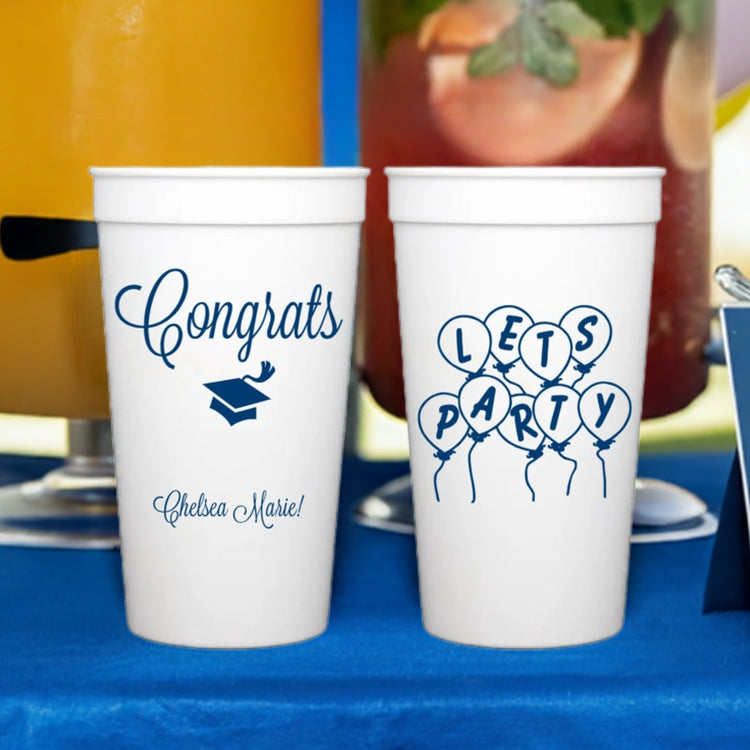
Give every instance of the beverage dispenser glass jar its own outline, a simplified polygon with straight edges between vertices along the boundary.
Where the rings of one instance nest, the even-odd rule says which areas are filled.
[[[377,401],[393,414],[404,415],[392,235],[387,216],[385,165],[555,165],[604,166],[659,165],[668,168],[663,185],[663,217],[658,227],[643,417],[668,414],[685,406],[706,386],[707,366],[702,352],[709,337],[710,163],[714,105],[714,0],[391,0],[363,0],[361,139],[363,163],[371,167],[365,235],[364,374]],[[544,274],[543,267],[529,272]]]
[[[319,9],[317,0],[231,0],[227,2],[158,0],[38,0],[32,3],[5,3],[0,10],[0,99],[5,103],[0,125],[0,215],[92,219],[90,165],[314,165],[319,163]],[[0,257],[0,411],[84,419],[107,418],[109,414],[97,252],[84,251],[20,262]]]

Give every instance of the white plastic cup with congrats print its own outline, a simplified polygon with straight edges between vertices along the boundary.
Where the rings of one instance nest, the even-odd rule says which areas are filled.
[[[311,168],[94,168],[94,213],[99,229],[103,299],[127,617],[132,633],[158,642],[197,647],[257,647],[291,643],[319,635],[327,626],[354,310],[360,225],[363,218],[366,170]]]
[[[394,224],[421,601],[425,629],[450,641],[491,647],[534,648],[582,644],[613,636],[623,625],[656,222],[660,218],[661,169],[650,168],[389,168],[390,214]]]

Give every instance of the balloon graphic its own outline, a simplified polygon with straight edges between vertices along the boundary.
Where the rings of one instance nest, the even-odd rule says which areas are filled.
[[[481,371],[489,356],[491,342],[490,333],[484,323],[476,317],[462,315],[451,318],[444,324],[438,334],[438,347],[442,355],[447,362],[458,369],[473,375]]]
[[[555,444],[567,443],[575,434],[581,426],[581,419],[578,411],[579,393],[569,386],[557,384],[543,390],[534,398],[533,412],[535,420],[544,434]]]
[[[489,375],[479,375],[464,383],[459,392],[458,401],[461,414],[472,430],[478,435],[484,435],[495,429],[505,418],[510,407],[511,399],[509,391],[503,382],[497,378]]]
[[[495,309],[486,317],[485,324],[491,336],[491,344],[490,353],[497,362],[495,368],[502,373],[506,373],[519,358],[519,346],[520,338],[533,323],[532,318],[521,308],[511,305],[505,305]]]
[[[573,477],[577,469],[577,463],[574,459],[566,457],[563,453],[570,440],[581,427],[581,418],[578,412],[579,394],[573,388],[563,385],[554,385],[543,390],[535,397],[533,409],[534,417],[541,430],[551,441],[549,447],[554,451],[564,460],[574,464],[567,484],[566,495],[569,495]]]
[[[464,419],[470,428],[469,435],[474,442],[469,450],[467,458],[468,468],[472,491],[471,504],[476,501],[476,492],[472,464],[472,453],[478,443],[483,441],[491,431],[495,429],[505,418],[510,407],[511,398],[508,390],[504,383],[497,378],[487,375],[478,375],[464,383],[458,395],[459,408]]]
[[[545,437],[534,418],[533,413],[534,398],[525,394],[512,395],[509,413],[497,429],[502,438],[507,442],[515,447],[526,450],[528,460],[524,472],[525,482],[531,493],[533,502],[535,498],[535,492],[529,481],[528,471],[531,465],[543,455]]]
[[[497,428],[499,433],[507,442],[516,447],[529,451],[536,448],[545,437],[534,418],[533,411],[534,397],[524,394],[517,394],[511,397],[510,408],[507,415],[501,424]]]
[[[572,350],[571,354],[576,363],[575,369],[581,373],[576,382],[589,372],[599,358],[608,347],[612,337],[612,328],[611,323],[606,315],[596,307],[585,305],[581,305],[571,309],[561,318],[560,325],[568,334],[572,343]]]
[[[532,325],[522,336],[519,343],[519,352],[522,361],[531,372],[543,379],[543,388],[555,385],[570,361],[572,344],[569,336],[561,327],[553,323],[543,322]]]
[[[627,392],[618,385],[610,382],[597,382],[588,387],[581,395],[578,406],[579,414],[582,422],[587,431],[597,439],[594,444],[597,449],[596,454],[602,465],[603,485],[603,497],[607,498],[607,488],[606,465],[601,452],[608,450],[614,442],[616,437],[624,430],[630,419],[632,411],[632,404]]]
[[[434,474],[433,483],[437,502],[440,502],[437,480],[440,471],[453,454],[455,450],[467,434],[468,427],[461,415],[458,403],[458,397],[453,394],[440,392],[431,396],[422,403],[418,412],[418,423],[420,431],[425,438],[436,450],[435,457],[441,461],[440,465]]]

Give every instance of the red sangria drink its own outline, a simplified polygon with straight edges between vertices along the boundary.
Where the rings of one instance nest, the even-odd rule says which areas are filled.
[[[664,166],[667,171],[663,184],[663,217],[658,225],[643,413],[644,418],[670,414],[689,404],[705,388],[708,368],[702,352],[709,336],[710,169],[714,103],[714,0],[364,0],[361,71],[361,143],[363,164],[371,168],[364,236],[364,286],[363,290],[364,376],[377,402],[392,414],[405,415],[392,229],[388,220],[385,166],[469,165]],[[529,270],[544,275],[544,267]]]

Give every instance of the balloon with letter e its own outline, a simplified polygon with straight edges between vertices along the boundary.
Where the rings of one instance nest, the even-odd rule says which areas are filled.
[[[484,321],[491,337],[491,345],[490,352],[505,371],[520,357],[519,346],[521,337],[533,323],[532,318],[521,308],[511,305],[504,305],[493,310]]]

